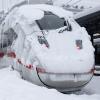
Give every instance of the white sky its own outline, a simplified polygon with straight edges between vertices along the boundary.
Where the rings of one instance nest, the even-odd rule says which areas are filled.
[[[6,10],[10,9],[13,5],[20,2],[21,2],[26,0],[0,0],[0,12],[2,9]]]

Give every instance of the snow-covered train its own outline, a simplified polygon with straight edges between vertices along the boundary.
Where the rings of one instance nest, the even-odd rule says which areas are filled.
[[[5,18],[0,27],[1,29],[1,33],[0,48],[5,55],[12,58],[13,63],[12,64],[13,68],[20,72],[23,78],[35,84],[45,86],[49,88],[54,88],[60,91],[73,91],[78,90],[85,86],[91,79],[93,75],[94,71],[94,49],[90,40],[90,37],[87,32],[85,28],[78,25],[73,18],[73,14],[70,12],[63,9],[59,7],[41,4],[39,5],[24,5],[20,7],[17,7],[12,10],[8,14]]]

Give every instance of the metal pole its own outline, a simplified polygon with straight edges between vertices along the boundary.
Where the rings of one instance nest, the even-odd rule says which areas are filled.
[[[30,2],[30,0],[27,0],[28,5]]]

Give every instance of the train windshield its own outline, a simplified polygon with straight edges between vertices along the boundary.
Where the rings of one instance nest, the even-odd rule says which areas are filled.
[[[36,21],[39,26],[41,30],[53,30],[58,29],[67,25],[65,19],[64,18],[60,18],[60,17],[50,12],[45,12],[44,17],[41,19]]]

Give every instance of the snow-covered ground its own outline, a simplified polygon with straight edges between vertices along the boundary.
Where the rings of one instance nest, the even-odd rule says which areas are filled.
[[[0,100],[100,100],[100,79],[99,77],[97,78],[94,77],[93,79],[88,86],[84,88],[82,93],[77,95],[75,94],[64,94],[60,93],[57,91],[53,89],[48,89],[44,87],[40,87],[32,84],[26,81],[21,79],[19,73],[18,74],[15,70],[14,72],[11,68],[6,68],[1,70],[0,71]]]

